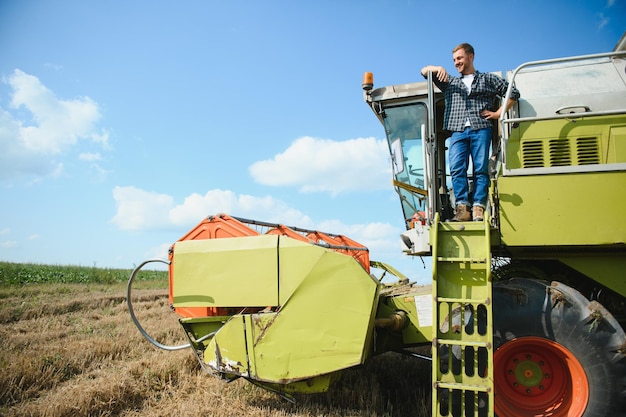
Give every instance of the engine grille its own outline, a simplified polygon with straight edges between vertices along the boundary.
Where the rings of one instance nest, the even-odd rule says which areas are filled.
[[[523,168],[535,168],[556,167],[576,165],[588,165],[600,163],[600,157],[599,142],[597,137],[581,137],[577,138],[563,138],[545,139],[539,140],[535,139],[522,142],[522,160]]]

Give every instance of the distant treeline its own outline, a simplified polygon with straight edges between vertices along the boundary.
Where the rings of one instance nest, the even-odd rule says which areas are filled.
[[[17,285],[35,283],[96,283],[109,284],[127,281],[133,269],[116,269],[81,266],[61,265],[45,265],[20,263],[0,262],[0,286]],[[143,269],[136,279],[145,280],[163,280],[167,279],[167,271],[161,270],[151,270]]]

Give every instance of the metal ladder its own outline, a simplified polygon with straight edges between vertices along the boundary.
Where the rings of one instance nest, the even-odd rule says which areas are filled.
[[[493,355],[492,336],[492,305],[490,226],[488,215],[483,222],[441,222],[437,213],[431,233],[433,260],[433,347],[432,352],[433,416],[475,417],[482,416],[494,417]]]

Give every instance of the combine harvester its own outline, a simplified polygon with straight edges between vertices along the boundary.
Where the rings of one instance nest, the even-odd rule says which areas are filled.
[[[494,128],[495,136],[489,206],[483,222],[448,222],[455,195],[448,187],[442,93],[429,80],[374,89],[372,75],[366,72],[363,85],[365,101],[385,128],[393,167],[393,181],[408,229],[401,235],[404,252],[412,256],[432,256],[432,286],[416,287],[390,266],[369,260],[368,248],[344,236],[221,215],[209,216],[171,246],[168,261],[146,260],[130,276],[127,295],[131,316],[142,334],[155,345],[168,350],[191,348],[205,370],[227,380],[241,378],[285,396],[326,391],[345,369],[361,365],[376,354],[432,345],[432,416],[567,417],[626,417],[626,143],[626,44],[624,35],[613,52],[524,63],[506,77],[522,92],[522,98]],[[190,343],[180,346],[163,346],[144,331],[132,309],[131,284],[140,269],[150,262],[169,264],[169,300]],[[386,284],[369,272],[372,265],[398,277],[398,283]]]

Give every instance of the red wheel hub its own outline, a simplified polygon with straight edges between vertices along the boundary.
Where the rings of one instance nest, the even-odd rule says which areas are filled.
[[[551,340],[537,337],[523,337],[506,342],[494,353],[495,412],[500,416],[513,417],[533,417],[538,415],[554,417],[579,417],[583,415],[588,401],[589,391],[587,378],[582,366],[573,354],[563,346]]]

